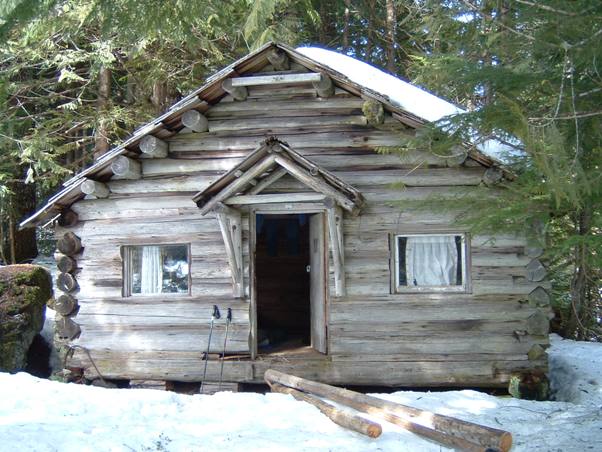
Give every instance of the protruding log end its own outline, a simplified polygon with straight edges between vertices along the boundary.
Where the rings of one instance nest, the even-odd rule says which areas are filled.
[[[317,96],[325,98],[330,97],[334,94],[335,90],[334,84],[332,80],[329,76],[325,74],[321,74],[321,81],[312,83],[313,86],[316,90]]]
[[[107,198],[110,192],[107,185],[101,182],[96,181],[89,179],[87,179],[79,186],[83,194],[94,196],[97,198]]]
[[[541,262],[537,259],[533,259],[526,267],[527,273],[527,279],[532,282],[537,282],[542,281],[546,277],[547,273],[546,269]]]
[[[113,172],[116,179],[130,179],[132,180],[141,178],[141,166],[139,162],[124,156],[120,156],[115,159],[111,165],[111,169]]]
[[[501,169],[497,167],[489,167],[483,176],[483,183],[487,186],[493,186],[499,183],[503,180],[503,173]]]
[[[70,273],[76,270],[77,264],[75,260],[68,256],[61,254],[56,253],[55,256],[56,263],[59,270],[63,273]]]
[[[57,277],[56,281],[57,287],[61,290],[65,292],[72,292],[76,290],[78,286],[75,278],[69,273],[60,273]]]
[[[232,86],[232,79],[227,79],[223,81],[222,86],[223,90],[230,94],[234,100],[239,101],[245,101],[248,96],[248,92],[246,87],[236,87]]]
[[[366,119],[368,124],[373,125],[379,125],[384,123],[385,117],[384,109],[383,104],[375,100],[366,100],[362,106],[362,111]]]
[[[57,249],[63,254],[68,256],[72,256],[78,253],[82,248],[81,241],[79,237],[72,232],[69,231],[62,236],[57,242]]]
[[[78,222],[79,221],[78,216],[76,213],[69,209],[62,211],[57,223],[61,226],[66,227],[71,227],[75,226]]]
[[[194,110],[189,110],[183,114],[182,119],[182,124],[191,130],[195,132],[206,132],[208,129],[208,121],[206,117],[198,111]]]
[[[70,295],[66,294],[61,294],[55,301],[54,306],[54,310],[58,313],[64,316],[68,316],[74,312],[77,305],[77,300]]]
[[[56,320],[56,332],[59,339],[66,340],[70,340],[74,339],[80,335],[81,331],[80,326],[71,319],[67,317],[58,316]]]
[[[142,153],[150,157],[155,158],[165,158],[168,153],[168,143],[162,140],[151,135],[147,135],[140,141],[139,146]]]

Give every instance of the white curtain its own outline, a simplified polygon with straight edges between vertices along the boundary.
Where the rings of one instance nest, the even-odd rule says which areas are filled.
[[[457,269],[458,255],[454,236],[430,236],[426,237],[408,237],[406,244],[406,262],[407,282],[408,286],[440,286],[455,285],[457,281]]]
[[[162,283],[163,277],[162,264],[161,247],[157,246],[142,246],[141,273],[141,293],[145,294],[162,293]]]

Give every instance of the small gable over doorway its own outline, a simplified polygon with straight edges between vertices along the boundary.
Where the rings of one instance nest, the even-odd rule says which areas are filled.
[[[241,299],[244,295],[242,249],[241,207],[246,206],[272,204],[293,205],[303,211],[303,205],[309,203],[323,205],[328,224],[329,246],[333,259],[335,282],[335,296],[345,295],[344,250],[342,221],[344,211],[356,216],[364,203],[363,197],[360,192],[328,171],[315,164],[292,149],[284,142],[272,137],[266,140],[246,158],[204,190],[196,194],[193,198],[203,215],[213,212],[218,220],[225,246],[232,275],[234,296]],[[262,194],[264,190],[286,175],[295,179],[310,191]]]

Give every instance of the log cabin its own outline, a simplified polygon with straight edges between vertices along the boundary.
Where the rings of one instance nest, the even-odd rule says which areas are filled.
[[[268,43],[214,75],[200,87],[71,179],[39,211],[22,223],[22,228],[52,223],[57,233],[57,335],[74,347],[67,366],[83,368],[87,377],[160,382],[222,382],[230,388],[262,382],[265,370],[271,368],[331,384],[400,387],[504,387],[512,376],[547,372],[549,297],[541,246],[524,236],[476,236],[455,223],[453,213],[411,208],[431,196],[452,196],[484,186],[494,189],[513,177],[495,157],[470,142],[447,157],[416,149],[399,154],[377,152],[400,144],[427,123],[459,110],[451,104],[370,66],[334,52]]]

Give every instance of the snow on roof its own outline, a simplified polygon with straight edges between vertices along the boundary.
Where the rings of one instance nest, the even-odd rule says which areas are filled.
[[[392,104],[429,122],[437,121],[449,115],[466,113],[467,111],[445,100],[422,89],[385,72],[369,64],[340,53],[316,47],[299,47],[296,51],[344,75],[350,80],[390,99]],[[503,155],[512,149],[495,140],[489,140],[481,142],[477,139],[472,141],[479,150],[496,159],[503,160]]]

